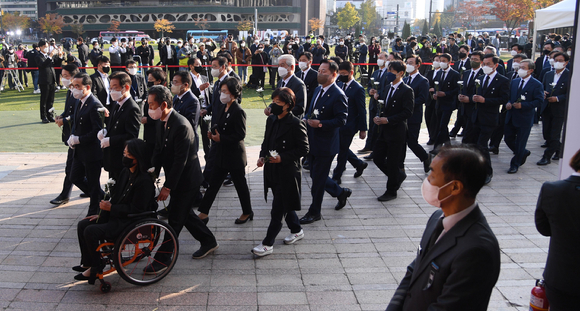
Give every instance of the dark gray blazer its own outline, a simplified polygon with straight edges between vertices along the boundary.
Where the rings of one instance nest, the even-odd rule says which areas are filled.
[[[300,119],[303,115],[305,110],[306,88],[306,86],[304,82],[294,75],[292,75],[288,82],[288,84],[284,86],[290,88],[294,92],[296,99],[295,106],[292,110],[293,115],[294,115]],[[283,81],[281,77],[278,84],[280,88]]]

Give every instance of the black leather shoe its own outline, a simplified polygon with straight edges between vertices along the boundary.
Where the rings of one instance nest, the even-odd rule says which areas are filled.
[[[484,183],[486,185],[490,183],[492,179],[493,175],[488,175],[487,174],[486,179]]]
[[[527,157],[531,155],[531,151],[527,150],[527,152],[524,156],[522,160],[522,161],[521,165],[525,164],[527,159]]]
[[[397,196],[396,194],[392,194],[385,192],[384,194],[377,198],[378,201],[383,202],[389,201],[393,200],[397,198]]]
[[[463,137],[464,136],[464,132],[463,131],[457,134],[458,137]]]
[[[72,267],[72,270],[77,272],[81,272],[81,273],[89,269],[89,268],[84,267],[81,265],[76,266]]]
[[[559,155],[556,153],[552,158],[552,160],[556,161],[560,159]]]
[[[200,259],[205,257],[213,252],[219,248],[219,244],[215,243],[215,244],[208,246],[204,246],[200,247],[200,249],[193,253],[192,256],[193,259]]]
[[[548,147],[548,143],[546,142],[542,144],[541,147],[542,148],[547,148]]]
[[[434,140],[427,140],[429,141],[425,144],[428,145],[434,145]]]
[[[84,198],[89,198],[90,196],[90,195],[83,192],[83,193],[80,194],[79,197]]]
[[[247,222],[249,220],[253,220],[254,214],[253,210],[248,217],[244,220],[239,219],[239,218],[235,220],[235,224],[243,224]]]
[[[399,188],[406,179],[407,177],[407,175],[404,170],[399,170]]]
[[[206,225],[207,225],[209,221],[209,217],[205,217],[207,218],[202,218],[204,219],[200,218],[200,220]]]
[[[321,215],[313,216],[307,213],[307,214],[300,219],[300,224],[310,224],[321,219]]]
[[[363,157],[363,159],[368,160],[372,160],[374,159],[374,155],[375,154],[371,153],[367,156]]]
[[[46,124],[51,122],[47,119],[42,119],[42,123]]]
[[[455,138],[457,135],[457,133],[450,132],[449,135],[450,138]]]
[[[224,182],[223,181],[223,186],[228,187],[234,186],[234,184],[231,178],[226,178]]]
[[[56,121],[51,117],[47,117],[47,119],[50,123],[54,123]]]
[[[83,273],[80,273],[75,276],[74,279],[80,281],[87,280],[89,285],[94,285],[97,278],[96,274],[98,273],[93,271],[91,268],[90,276],[84,276]]]
[[[489,152],[490,152],[496,155],[499,154],[499,148],[494,146],[493,146],[489,148]]]
[[[343,208],[346,204],[347,202],[347,198],[351,196],[352,192],[352,190],[348,188],[343,188],[343,192],[336,198],[338,198],[338,202],[335,207],[335,210],[339,210]]]
[[[50,201],[50,203],[58,206],[61,205],[65,204],[69,202],[69,198],[63,198],[59,196],[58,197]]]
[[[511,166],[507,172],[509,174],[513,174],[517,173],[518,169],[519,168],[515,166]]]
[[[428,154],[428,158],[424,161],[423,160],[424,172],[427,173],[430,171],[430,167],[432,160],[432,154]]]
[[[368,167],[368,163],[364,162],[363,162],[360,166],[356,168],[356,171],[354,175],[354,178],[357,178],[361,176],[366,168]]]
[[[305,160],[302,167],[303,167],[303,169],[307,170],[311,170],[310,169],[309,161]]]
[[[150,264],[148,265],[144,268],[143,269],[144,274],[153,275],[154,275],[163,271],[167,269],[168,264],[163,263],[156,260],[155,260]]]
[[[370,149],[365,148],[358,150],[357,153],[360,154],[366,154],[372,152],[372,150]]]
[[[550,159],[543,157],[542,157],[540,161],[537,162],[537,165],[542,166],[543,166],[547,165],[551,163]]]

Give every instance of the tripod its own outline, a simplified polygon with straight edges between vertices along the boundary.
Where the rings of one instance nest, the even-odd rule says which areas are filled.
[[[12,70],[8,69],[9,70],[5,70],[2,81],[1,80],[0,86],[4,86],[7,79],[11,78],[17,90],[20,92],[24,91],[24,88],[21,83],[16,72],[16,70]]]

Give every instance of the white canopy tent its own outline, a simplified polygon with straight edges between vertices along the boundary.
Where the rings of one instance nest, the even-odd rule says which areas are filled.
[[[535,55],[536,47],[537,31],[542,30],[569,27],[573,27],[574,23],[576,7],[576,0],[564,0],[546,8],[535,11],[536,17],[534,23],[534,38],[533,42],[532,55]]]

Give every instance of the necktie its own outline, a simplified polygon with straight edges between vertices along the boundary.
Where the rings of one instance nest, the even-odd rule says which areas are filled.
[[[281,83],[281,87],[280,85],[281,88],[285,87],[285,83],[283,80]]]
[[[381,78],[383,73],[383,70],[380,70],[378,75],[378,79],[376,79],[380,81]]]
[[[473,80],[475,75],[475,71],[472,71],[472,72],[468,81],[468,86]]]
[[[518,95],[522,95],[521,94],[523,87],[525,81],[524,81],[522,78],[521,83],[518,89]]]
[[[391,87],[385,101],[385,108],[389,100],[393,94],[395,89],[394,88],[392,85]]]
[[[442,71],[442,73],[440,82],[442,85],[445,80],[445,77],[446,71]]]
[[[516,79],[518,77],[518,73],[516,72],[514,72],[512,79]]]
[[[347,87],[347,83],[343,83],[342,90],[345,91]]]
[[[301,72],[301,80],[305,81],[304,80],[304,72]]]
[[[489,75],[487,75],[484,82],[482,90],[482,95],[484,91],[485,93],[486,88],[487,89],[490,77],[489,79]]]
[[[409,76],[408,83],[406,84],[411,85],[412,81],[413,81],[413,77],[411,76]]]
[[[321,88],[321,89],[318,96],[315,101],[312,107],[313,111],[312,109],[313,112],[317,103],[320,99],[322,96],[324,92],[324,89]]]
[[[443,218],[439,218],[433,233],[430,238],[427,247],[426,252],[428,252],[436,242],[444,228],[443,225]]]

